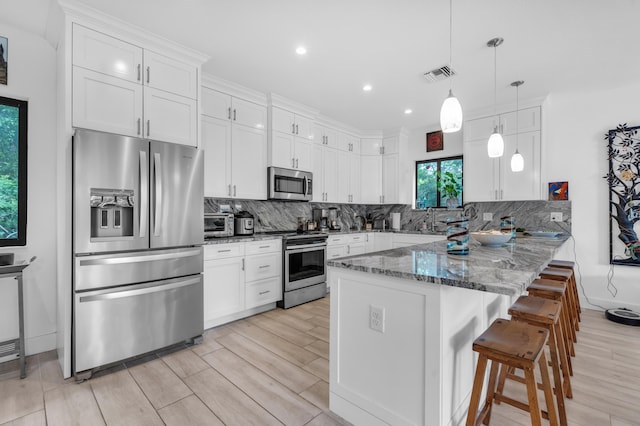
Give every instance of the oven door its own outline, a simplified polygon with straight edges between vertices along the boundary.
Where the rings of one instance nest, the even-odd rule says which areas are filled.
[[[306,245],[294,246],[285,250],[284,269],[284,291],[290,291],[316,284],[326,282],[326,244],[310,244]]]

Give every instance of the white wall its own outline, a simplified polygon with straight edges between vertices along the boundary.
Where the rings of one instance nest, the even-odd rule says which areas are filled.
[[[542,177],[543,182],[556,181],[569,181],[569,196],[572,203],[572,230],[575,238],[577,259],[582,275],[582,283],[589,299],[605,308],[627,307],[636,311],[640,310],[640,267],[615,265],[612,282],[618,290],[616,298],[607,289],[609,266],[609,230],[608,183],[603,177],[608,172],[607,142],[604,138],[605,134],[619,124],[626,123],[630,126],[640,126],[639,104],[640,94],[640,84],[632,86],[602,91],[587,90],[577,93],[551,93],[543,106],[543,144],[545,148],[542,157],[543,172]],[[568,254],[572,260],[573,253]]]
[[[44,38],[6,25],[2,25],[0,35],[8,38],[8,85],[0,85],[0,96],[23,99],[28,101],[28,217],[26,246],[2,248],[0,252],[14,252],[17,260],[27,260],[34,256],[38,259],[24,271],[26,351],[28,355],[56,348],[56,166],[56,71],[55,50]],[[0,341],[16,338],[18,334],[17,290],[14,279],[0,280]]]

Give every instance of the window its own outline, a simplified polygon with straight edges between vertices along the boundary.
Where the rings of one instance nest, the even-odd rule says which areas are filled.
[[[27,192],[27,102],[8,98],[0,97],[0,246],[26,246]]]
[[[462,191],[462,180],[463,160],[462,156],[443,158],[420,161],[416,162],[416,196],[415,209],[425,209],[431,207],[447,207],[447,199],[451,196],[457,199],[457,204],[462,205],[463,196]],[[440,189],[438,185],[440,180],[442,184]]]

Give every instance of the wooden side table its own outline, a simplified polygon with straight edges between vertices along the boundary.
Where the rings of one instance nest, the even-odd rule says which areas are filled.
[[[0,266],[0,278],[8,278],[13,277],[17,280],[18,290],[19,325],[19,338],[1,342],[0,343],[0,347],[7,347],[13,345],[14,349],[2,353],[1,356],[7,356],[16,354],[19,358],[20,376],[21,380],[26,377],[25,366],[24,322],[23,286],[22,276],[23,270],[35,260],[35,256],[28,262],[21,263],[10,265]]]

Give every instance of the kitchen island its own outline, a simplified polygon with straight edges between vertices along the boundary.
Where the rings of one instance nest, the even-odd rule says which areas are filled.
[[[330,336],[330,410],[357,425],[456,425],[465,422],[473,380],[476,358],[472,349],[472,341],[497,317],[506,315],[508,307],[526,288],[568,238],[518,238],[515,243],[499,247],[484,247],[472,240],[469,256],[446,255],[446,241],[441,241],[328,261],[328,277],[331,288]]]

